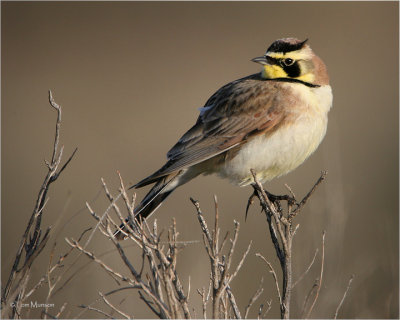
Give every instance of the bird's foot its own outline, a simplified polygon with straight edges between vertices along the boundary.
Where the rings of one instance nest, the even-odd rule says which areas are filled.
[[[293,197],[295,196],[285,195],[275,195],[271,193],[264,189],[264,191],[266,194],[268,198],[272,203],[276,203],[280,205],[279,201],[287,201],[287,202],[289,206],[293,205],[297,203],[297,200]],[[256,189],[254,189],[252,194],[250,196],[247,203],[245,217],[245,221],[247,218],[248,212],[250,207],[254,202],[254,198],[259,196]]]
[[[292,205],[296,203],[297,202],[295,198],[291,196],[287,195],[275,195],[270,193],[266,190],[264,188],[264,190],[268,197],[271,202],[282,201],[287,201],[289,205]]]
[[[254,189],[252,194],[250,196],[247,203],[245,217],[245,222],[247,219],[248,211],[250,207],[254,202],[254,198],[257,197],[257,193],[255,189]]]

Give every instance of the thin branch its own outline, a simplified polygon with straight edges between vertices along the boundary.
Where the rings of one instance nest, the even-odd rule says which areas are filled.
[[[207,318],[206,313],[207,307],[206,307],[208,300],[207,298],[206,300],[205,288],[203,287],[201,292],[198,288],[197,291],[200,296],[201,296],[202,300],[202,304],[203,318],[205,319]]]
[[[290,196],[294,199],[296,199],[296,195],[294,193],[292,189],[289,185],[285,183],[284,185],[288,190],[290,194]]]
[[[190,274],[188,278],[188,283],[187,296],[187,300],[189,300],[191,291],[191,279]]]
[[[301,317],[302,319],[305,318],[306,307],[309,305],[309,302],[311,298],[316,290],[318,286],[318,280],[320,279],[316,279],[313,285],[310,289],[304,300],[304,301],[301,313]]]
[[[143,281],[138,273],[129,260],[126,256],[124,251],[118,242],[114,239],[113,234],[111,230],[107,230],[109,233],[109,240],[110,238],[117,249],[124,263],[136,281],[142,288],[157,304],[160,307],[167,317],[171,317],[170,312],[167,307],[165,303],[158,298],[151,290],[149,286]]]
[[[61,106],[58,105],[54,100],[51,90],[49,90],[49,100],[50,104],[53,108],[57,110],[57,112],[56,131],[54,145],[52,159],[52,164],[54,163],[56,159],[56,155],[58,147],[60,133],[61,117],[62,113],[61,112]]]
[[[224,287],[225,288],[229,285],[232,280],[236,277],[244,262],[250,250],[252,243],[252,241],[251,240],[246,250],[242,256],[242,257],[237,266],[235,270],[229,277],[227,283]]]
[[[251,307],[260,296],[263,292],[263,290],[264,290],[262,286],[263,284],[263,277],[260,282],[260,285],[257,290],[251,298],[248,304],[245,309],[245,313],[244,318],[247,319],[248,315],[249,312]]]
[[[73,152],[70,156],[65,163],[58,172],[56,172],[54,176],[51,178],[51,182],[55,181],[68,165],[73,158],[78,149],[77,147],[76,147]]]
[[[56,318],[58,319],[63,311],[64,311],[67,304],[67,302],[65,302],[61,307],[59,311],[55,316],[55,318]]]
[[[318,247],[315,252],[311,262],[309,266],[307,268],[299,277],[292,286],[292,289],[300,282],[309,271],[314,263],[318,252]]]
[[[106,299],[105,295],[100,292],[99,293],[99,294],[105,303],[111,308],[119,314],[126,318],[126,319],[130,319],[133,317],[131,317],[117,308]]]
[[[121,291],[131,289],[139,289],[135,286],[128,286],[124,287],[121,287],[110,291],[104,294],[104,296],[108,296]],[[90,309],[85,309],[78,313],[75,318],[77,319],[81,319],[83,314]],[[90,303],[88,306],[92,306],[92,305],[101,300],[101,298],[97,298],[97,299]]]
[[[191,201],[195,207],[197,211],[198,215],[199,222],[203,232],[206,236],[207,241],[209,242],[209,246],[212,247],[212,238],[207,226],[203,217],[202,210],[201,212],[200,206],[198,201],[193,199],[194,198],[190,198]]]
[[[114,280],[119,284],[118,279],[119,279],[132,285],[133,286],[137,285],[130,279],[115,271],[114,270],[99,259],[91,252],[85,250],[76,240],[72,239],[70,240],[66,238],[65,241],[72,247],[77,249],[88,257],[94,261],[104,269],[107,273],[111,275]]]
[[[140,290],[139,293],[140,299],[144,301],[145,303],[154,314],[156,314],[157,317],[162,318],[163,318],[162,314],[155,309],[152,304],[152,302],[145,298],[141,292]]]
[[[354,275],[352,275],[349,280],[347,287],[341,300],[335,312],[334,317],[333,319],[337,319],[338,314],[346,297],[349,290],[352,282],[354,278]]]
[[[132,201],[130,201],[125,188],[122,177],[119,171],[118,170],[118,174],[120,182],[120,189],[119,189],[122,194],[123,199],[126,205],[127,210],[132,221],[134,221],[135,220],[131,218],[134,218],[134,209],[136,197],[136,196],[135,192],[132,197]]]
[[[312,304],[306,315],[306,318],[309,318],[312,311],[315,305],[319,295],[320,290],[322,285],[322,281],[324,268],[325,248],[325,236],[326,232],[324,230],[322,237],[322,248],[321,267],[320,276],[317,282],[317,284],[316,293]]]
[[[266,315],[270,310],[272,306],[272,299],[268,300],[270,301],[266,301],[266,302],[268,306],[267,310],[264,312],[263,317],[264,319]]]
[[[266,258],[259,253],[256,253],[256,256],[262,259],[268,266],[270,270],[270,273],[272,273],[275,283],[276,289],[278,296],[278,298],[281,305],[282,303],[282,297],[280,292],[279,285],[276,273],[270,262],[267,261]]]
[[[298,214],[307,202],[311,196],[315,191],[320,184],[324,181],[327,175],[327,171],[322,171],[320,176],[319,178],[312,188],[300,202],[301,203],[297,204],[297,208],[290,214],[288,219],[291,220]]]
[[[97,308],[92,307],[90,306],[82,305],[78,305],[79,308],[81,308],[97,312],[104,316],[106,316],[108,318],[113,319],[112,315],[109,314]]]
[[[228,297],[230,303],[235,317],[237,319],[242,319],[239,308],[238,308],[234,295],[230,286],[228,285],[226,289],[226,290]]]

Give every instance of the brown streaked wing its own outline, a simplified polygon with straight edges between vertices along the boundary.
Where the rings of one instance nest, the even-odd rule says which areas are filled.
[[[277,93],[279,84],[275,82],[260,80],[258,75],[252,75],[226,85],[219,90],[208,100],[195,125],[185,133],[173,148],[167,154],[169,161],[159,170],[152,175],[139,182],[135,187],[140,187],[154,182],[159,178],[170,173],[187,168],[211,158],[243,143],[251,137],[271,130],[281,122],[285,115],[282,106],[277,102],[278,97]],[[211,103],[212,107],[208,108]]]

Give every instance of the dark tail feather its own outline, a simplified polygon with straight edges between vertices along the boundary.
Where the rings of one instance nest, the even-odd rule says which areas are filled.
[[[161,178],[152,188],[140,203],[134,210],[135,218],[139,221],[143,220],[150,216],[162,203],[176,188],[179,184],[171,187],[171,183],[180,175],[178,174],[173,174]],[[118,230],[113,235],[118,239],[124,239],[124,234]],[[123,231],[125,228],[123,224],[122,223],[120,227]],[[130,223],[130,219],[126,219],[126,223]]]
[[[158,181],[135,209],[135,216],[138,220],[145,219],[151,215],[161,204],[170,194],[178,186],[171,188],[167,188],[173,181],[177,177],[176,175],[173,177],[167,176],[162,178]]]

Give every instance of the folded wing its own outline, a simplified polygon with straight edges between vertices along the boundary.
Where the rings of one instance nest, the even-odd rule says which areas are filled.
[[[229,83],[220,89],[209,99],[201,110],[200,115],[195,125],[183,135],[176,145],[167,153],[168,161],[161,169],[138,183],[134,187],[141,187],[154,182],[162,177],[197,164],[225,152],[230,149],[244,143],[256,135],[275,130],[285,117],[281,100],[278,102],[277,88],[278,84],[268,81],[262,81],[258,75],[254,75]],[[262,95],[259,94],[261,90],[265,90]]]

